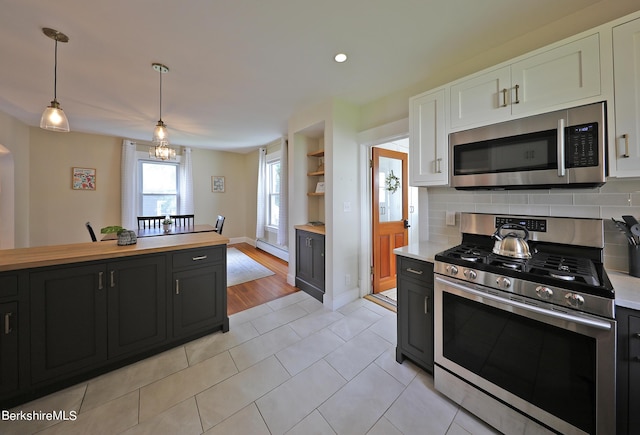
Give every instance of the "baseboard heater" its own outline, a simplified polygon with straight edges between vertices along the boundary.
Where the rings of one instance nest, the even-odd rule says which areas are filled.
[[[256,248],[260,249],[283,260],[287,262],[289,261],[289,255],[288,251],[276,246],[266,242],[262,240],[256,240]]]

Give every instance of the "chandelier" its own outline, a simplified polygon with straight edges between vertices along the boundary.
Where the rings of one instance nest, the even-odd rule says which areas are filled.
[[[45,108],[40,121],[40,128],[60,132],[70,132],[68,120],[57,99],[57,52],[58,42],[66,43],[70,40],[66,35],[54,29],[48,28],[43,28],[42,30],[45,35],[55,41],[54,82],[54,98],[50,105]]]
[[[162,119],[162,75],[169,72],[169,68],[163,64],[157,63],[153,63],[152,66],[155,71],[159,72],[160,78],[160,95],[159,104],[160,108],[159,112],[160,114],[158,122],[154,128],[152,142],[155,146],[149,148],[149,157],[162,160],[176,159],[176,150],[169,147],[168,133],[167,128]]]

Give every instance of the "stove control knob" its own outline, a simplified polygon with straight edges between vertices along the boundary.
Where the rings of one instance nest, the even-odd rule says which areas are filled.
[[[469,269],[465,269],[463,272],[464,276],[469,279],[471,280],[475,280],[477,277],[477,273],[475,270]]]
[[[550,288],[541,286],[537,286],[535,290],[538,297],[542,299],[547,300],[551,299],[553,296],[553,292]]]
[[[446,271],[451,275],[457,275],[458,271],[458,269],[456,266],[452,265],[447,265],[446,267]]]
[[[572,293],[568,293],[565,297],[567,304],[573,307],[580,307],[584,304],[585,300],[584,299],[581,295]]]
[[[504,277],[498,277],[496,280],[496,284],[501,288],[506,289],[510,287],[511,286],[511,282],[508,278]]]

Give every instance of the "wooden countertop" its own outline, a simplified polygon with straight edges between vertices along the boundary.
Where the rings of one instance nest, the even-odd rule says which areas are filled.
[[[227,244],[230,240],[215,232],[180,234],[155,237],[139,238],[136,245],[118,246],[116,240],[62,245],[0,250],[0,272],[30,268],[97,260],[103,260],[131,256]]]
[[[308,225],[304,224],[306,225],[295,225],[294,228],[296,229],[303,230],[309,232],[318,234],[325,235],[325,225]]]

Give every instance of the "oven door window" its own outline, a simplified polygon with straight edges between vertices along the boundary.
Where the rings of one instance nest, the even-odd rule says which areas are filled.
[[[443,356],[459,365],[517,396],[589,433],[595,432],[596,405],[596,339],[553,326],[444,292],[443,297]]]
[[[467,144],[457,145],[453,148],[454,156],[454,175],[466,175],[540,170],[557,169],[557,130],[548,130],[546,131]]]

